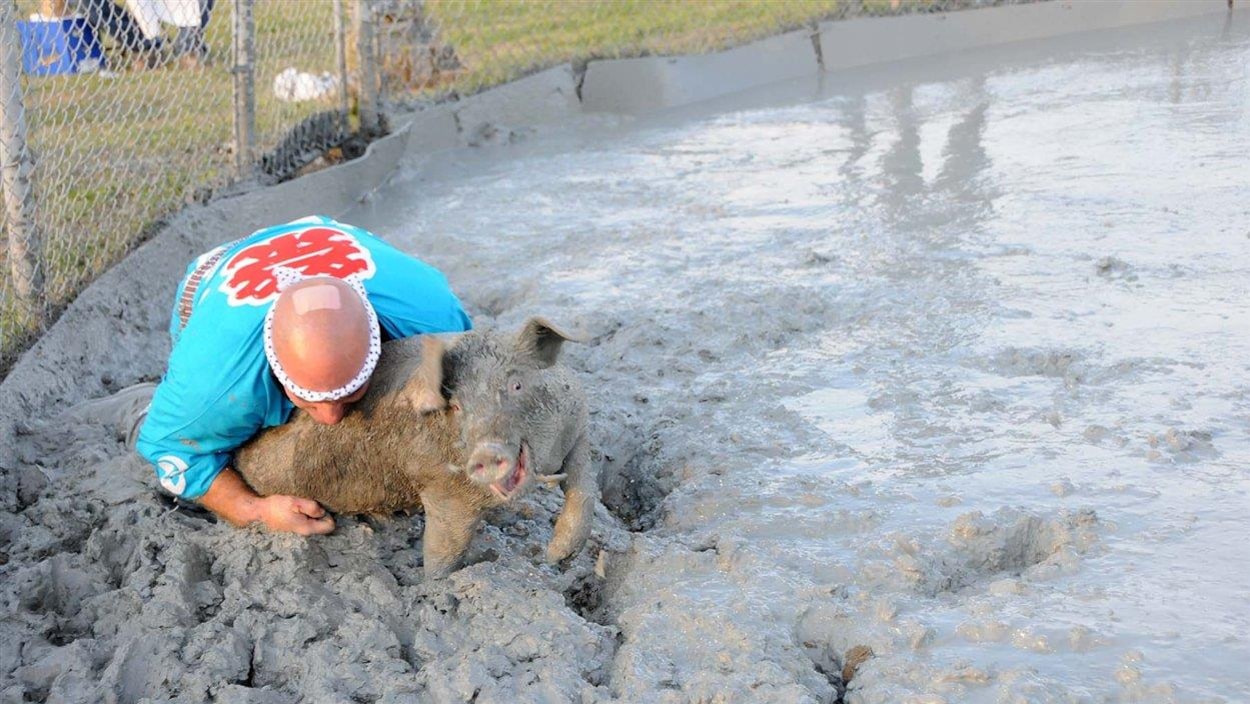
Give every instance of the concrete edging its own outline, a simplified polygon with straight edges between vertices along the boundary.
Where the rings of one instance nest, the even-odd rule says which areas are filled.
[[[584,108],[589,111],[640,113],[709,99],[759,86],[814,74],[819,70],[812,30],[801,30],[762,40],[741,47],[706,55],[674,57],[653,57],[592,62],[588,65],[581,92]]]
[[[1081,0],[1054,0],[1050,2],[993,7],[942,14],[921,14],[895,17],[858,19],[836,22],[822,22],[819,27],[819,41],[825,70],[839,70],[883,62],[917,58],[970,49],[1192,17],[1227,10],[1226,0],[1129,0],[1107,1]]]
[[[820,73],[1010,43],[1185,18],[1227,11],[1227,0],[1054,0],[1047,2],[892,17],[876,17],[824,22],[812,29],[796,31],[713,54],[595,61],[589,64],[580,90],[584,111],[639,114],[729,95],[762,85]]]

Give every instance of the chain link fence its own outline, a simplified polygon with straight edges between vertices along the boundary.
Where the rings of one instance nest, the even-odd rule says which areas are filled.
[[[3,245],[0,249],[0,373],[85,285],[132,249],[182,204],[204,200],[233,183],[277,182],[319,165],[357,155],[366,140],[384,131],[387,112],[466,95],[556,64],[603,58],[710,51],[832,18],[962,9],[1002,0],[545,0],[0,0],[0,164],[3,168]]]

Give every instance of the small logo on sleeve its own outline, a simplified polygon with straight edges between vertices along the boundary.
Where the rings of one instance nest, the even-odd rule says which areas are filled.
[[[166,455],[157,460],[159,482],[165,489],[177,496],[181,496],[186,487],[185,473],[188,468],[187,462],[175,455]]]

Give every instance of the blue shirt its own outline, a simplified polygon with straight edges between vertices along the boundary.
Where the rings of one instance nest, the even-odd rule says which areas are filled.
[[[205,254],[190,264],[178,289],[179,298],[192,271],[215,254],[220,256],[196,290],[188,323],[182,327],[177,303],[169,325],[173,346],[165,376],[157,388],[137,441],[137,451],[152,463],[161,484],[172,493],[188,499],[200,498],[230,461],[233,451],[262,429],[285,423],[294,407],[271,372],[263,350],[262,332],[265,315],[278,293],[271,267],[282,264],[308,275],[360,276],[378,318],[384,340],[424,333],[470,330],[471,322],[440,271],[404,253],[366,231],[319,215],[263,230]]]

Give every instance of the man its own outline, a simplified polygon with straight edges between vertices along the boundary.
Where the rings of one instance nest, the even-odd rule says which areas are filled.
[[[313,217],[259,231],[243,239],[208,252],[191,264],[181,284],[170,324],[173,346],[166,373],[146,405],[152,386],[130,388],[109,399],[84,404],[85,415],[110,416],[142,456],[152,463],[162,487],[184,499],[196,500],[235,526],[260,523],[272,530],[308,535],[332,532],[335,523],[315,501],[293,496],[257,496],[230,466],[232,452],[263,428],[284,424],[297,406],[320,423],[335,424],[365,393],[384,340],[424,333],[466,331],[472,324],[441,273],[362,230],[324,217]]]
[[[83,16],[98,38],[108,35],[115,39],[117,52],[132,59],[137,67],[149,68],[155,66],[161,43],[160,37],[149,38],[144,35],[139,24],[134,16],[125,6],[117,4],[114,0],[71,0],[67,3],[66,8]],[[121,67],[111,60],[106,60],[106,67],[115,70]]]

